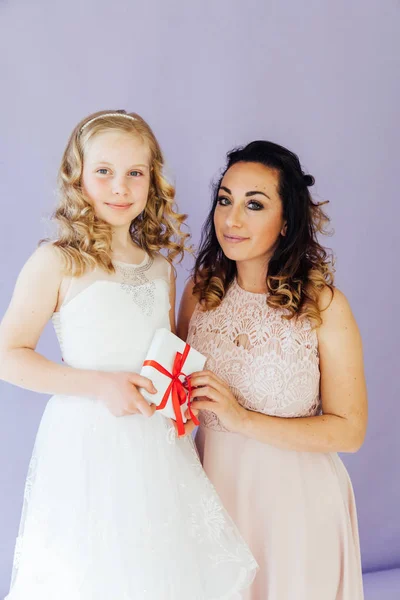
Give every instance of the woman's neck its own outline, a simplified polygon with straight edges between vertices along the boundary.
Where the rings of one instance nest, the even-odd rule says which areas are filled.
[[[257,264],[250,262],[242,261],[236,263],[237,273],[237,281],[240,287],[247,291],[255,293],[266,293],[267,289],[266,280],[268,268],[268,263]]]

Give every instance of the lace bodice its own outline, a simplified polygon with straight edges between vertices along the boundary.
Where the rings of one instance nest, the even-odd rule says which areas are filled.
[[[282,319],[286,311],[270,308],[266,302],[266,296],[245,291],[234,280],[220,305],[214,310],[204,312],[197,304],[189,326],[188,343],[208,357],[205,368],[214,372],[228,383],[233,393],[241,405],[251,410],[275,416],[288,417],[311,416],[320,412],[320,401],[319,386],[320,380],[317,336],[308,319]],[[202,411],[200,418],[203,425],[212,429],[225,430],[216,415],[208,411]]]
[[[89,271],[79,278],[71,277],[61,309],[54,314],[52,319],[65,363],[77,368],[109,370],[125,370],[139,372],[155,330],[161,327],[170,328],[169,315],[169,280],[171,267],[164,257],[158,254],[153,257],[146,255],[141,264],[130,264],[114,261],[115,272],[110,274],[98,269]]]

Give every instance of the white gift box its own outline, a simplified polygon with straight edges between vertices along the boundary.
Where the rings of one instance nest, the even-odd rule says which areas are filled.
[[[146,361],[150,360],[160,364],[172,375],[173,371],[173,367],[177,352],[183,354],[186,346],[185,342],[164,327],[156,330],[145,360]],[[151,380],[157,390],[157,394],[152,394],[140,387],[140,391],[143,396],[149,403],[159,405],[161,404],[165,394],[172,381],[172,378],[160,372],[152,366],[148,365],[144,365],[141,370],[140,374],[145,377]],[[182,373],[187,376],[197,371],[203,370],[207,358],[190,346],[190,350],[181,369]],[[172,401],[172,389],[171,391],[166,406],[158,412],[172,419],[176,420],[175,414]],[[183,422],[187,421],[185,414],[188,405],[187,400],[181,407]],[[180,381],[184,382],[184,377],[180,376]]]

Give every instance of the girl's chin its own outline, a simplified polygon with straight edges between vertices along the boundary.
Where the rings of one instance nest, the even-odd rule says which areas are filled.
[[[96,214],[99,218],[107,223],[111,226],[116,226],[121,227],[125,226],[129,227],[132,222],[139,215],[135,212],[121,211],[122,212],[117,211],[113,211],[111,215],[109,210],[106,214],[102,211]]]

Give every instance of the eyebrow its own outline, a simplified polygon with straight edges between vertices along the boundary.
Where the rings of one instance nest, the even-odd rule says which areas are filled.
[[[263,192],[259,191],[248,191],[250,192],[246,192],[245,196],[248,197],[249,197],[260,194],[264,196],[269,199],[271,199],[268,195]],[[224,186],[220,186],[220,190],[223,190],[229,194],[232,195],[232,193],[230,189]]]
[[[106,162],[108,161],[104,161],[98,160],[100,161],[94,161],[93,164],[101,164],[111,166],[113,166],[112,163]],[[149,168],[149,165],[143,164],[135,164],[128,168],[130,168],[131,169],[136,167]]]

